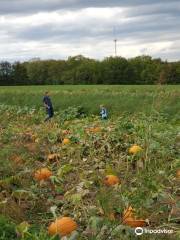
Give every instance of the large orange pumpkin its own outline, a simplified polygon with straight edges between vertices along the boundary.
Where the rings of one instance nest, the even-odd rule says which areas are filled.
[[[49,178],[51,175],[52,177],[52,172],[47,168],[42,168],[38,170],[37,170],[34,175],[34,178],[39,181],[44,180],[50,179]]]
[[[65,144],[69,144],[70,142],[71,141],[67,138],[65,138],[62,143]]]
[[[66,236],[70,234],[72,232],[77,229],[77,224],[72,218],[68,217],[61,217],[63,218],[56,219],[55,222],[51,223],[48,229],[48,231],[50,235],[54,235],[59,234],[62,238],[62,236]]]
[[[135,146],[134,144],[131,148],[130,146],[129,152],[130,154],[134,154],[134,155],[142,151],[142,148],[139,146],[135,144]]]
[[[120,183],[120,180],[117,176],[113,175],[107,175],[104,180],[105,185],[110,186],[112,186]]]

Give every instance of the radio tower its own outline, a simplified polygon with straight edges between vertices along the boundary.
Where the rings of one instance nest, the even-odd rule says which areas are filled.
[[[117,43],[116,32],[116,28],[114,26],[114,38],[115,36],[114,41],[114,50],[115,52],[114,53],[116,58],[117,54]]]
[[[114,39],[115,49],[115,58],[117,55],[117,39]]]

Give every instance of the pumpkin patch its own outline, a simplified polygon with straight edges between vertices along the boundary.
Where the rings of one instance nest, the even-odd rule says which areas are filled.
[[[44,113],[39,110],[39,114],[30,114],[28,108],[22,109],[23,114],[16,113],[21,110],[15,107],[5,108],[0,106],[0,144],[1,148],[0,155],[0,239],[4,232],[9,233],[9,224],[4,224],[1,215],[6,216],[13,224],[14,236],[2,240],[31,240],[80,239],[84,240],[95,239],[101,240],[110,239],[135,239],[134,228],[138,227],[155,229],[165,225],[169,230],[173,226],[174,235],[176,240],[179,224],[179,195],[179,182],[180,174],[177,156],[176,121],[167,121],[166,117],[154,111],[152,116],[137,112],[132,115],[122,112],[118,115],[102,121],[99,116],[89,115],[78,119],[59,111],[51,121],[44,123]]]

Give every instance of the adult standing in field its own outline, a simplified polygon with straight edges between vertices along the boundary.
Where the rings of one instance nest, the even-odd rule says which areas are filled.
[[[54,114],[54,112],[52,102],[49,95],[49,92],[45,92],[45,94],[43,98],[43,102],[46,109],[47,115],[48,115],[45,120],[45,122],[52,118]]]

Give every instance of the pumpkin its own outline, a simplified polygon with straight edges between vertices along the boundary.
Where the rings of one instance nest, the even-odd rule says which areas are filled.
[[[176,172],[176,178],[180,178],[180,170],[179,168]]]
[[[110,186],[115,185],[120,183],[120,181],[118,177],[114,175],[107,175],[104,180],[105,185]]]
[[[34,178],[39,181],[44,180],[50,179],[49,178],[51,175],[52,177],[52,172],[47,168],[42,168],[38,170],[37,170],[34,175]]]
[[[62,238],[62,236],[66,236],[70,234],[72,234],[70,233],[77,229],[77,225],[75,221],[72,218],[68,217],[61,217],[63,218],[56,219],[54,223],[53,221],[48,228],[48,231],[50,235],[55,235],[59,234]]]
[[[70,142],[71,141],[67,138],[65,138],[62,143],[65,144],[69,144]]]
[[[130,147],[129,152],[130,154],[134,154],[134,155],[142,151],[142,148],[141,147],[137,145],[132,145],[134,146]]]

